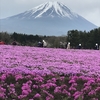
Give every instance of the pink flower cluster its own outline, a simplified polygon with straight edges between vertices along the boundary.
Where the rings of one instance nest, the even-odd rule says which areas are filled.
[[[68,100],[66,99],[73,100],[79,100],[77,99],[84,100],[99,100],[100,96],[99,91],[100,93],[100,78],[98,78],[80,75],[81,76],[77,75],[73,76],[65,75],[61,76],[63,75],[56,74],[54,73],[46,75],[39,75],[35,73],[36,74],[21,74],[5,73],[1,73],[0,78],[0,99],[4,99],[5,100],[9,98],[9,99],[13,100],[24,100],[22,99],[29,100]],[[8,75],[7,76],[5,80],[6,81],[1,81],[1,77],[4,75]],[[16,80],[17,76],[16,78],[17,75],[22,75],[23,77]],[[39,81],[40,79],[41,76],[44,79],[41,81]],[[61,81],[61,80],[63,76],[63,81]]]
[[[15,73],[35,73],[33,72],[40,74],[49,74],[52,72],[58,73],[61,74],[80,74],[90,76],[100,76],[100,51],[98,50],[78,50],[73,49],[69,50],[63,49],[45,48],[30,47],[26,46],[14,46],[16,47],[8,45],[3,45],[1,46],[0,47],[0,72],[10,72],[8,71]]]

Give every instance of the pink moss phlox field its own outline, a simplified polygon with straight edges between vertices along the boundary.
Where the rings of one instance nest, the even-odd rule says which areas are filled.
[[[24,46],[17,46],[5,45],[1,45],[0,48],[0,100],[51,100],[99,100],[100,96],[100,51],[98,50],[85,50],[69,49],[71,50],[52,48],[43,48]]]

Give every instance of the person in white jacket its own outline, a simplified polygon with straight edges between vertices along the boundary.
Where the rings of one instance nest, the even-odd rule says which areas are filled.
[[[68,42],[67,47],[67,49],[70,49],[70,42]]]
[[[43,47],[47,47],[47,44],[45,40],[43,40]]]

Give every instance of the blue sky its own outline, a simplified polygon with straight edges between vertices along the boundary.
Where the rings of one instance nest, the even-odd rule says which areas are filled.
[[[10,16],[15,15],[19,13],[23,12],[32,8],[39,5],[39,4],[44,3],[48,1],[56,1],[60,2],[64,4],[70,9],[74,12],[80,15],[89,21],[96,25],[100,27],[100,0],[0,0],[0,19],[5,18]]]

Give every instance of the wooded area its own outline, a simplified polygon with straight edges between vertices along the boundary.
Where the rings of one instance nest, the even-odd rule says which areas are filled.
[[[95,45],[98,44],[99,47],[100,43],[100,26],[99,28],[92,30],[89,32],[84,31],[84,32],[76,30],[71,30],[67,32],[69,33],[66,33],[66,36],[46,36],[32,35],[31,33],[31,35],[19,33],[13,32],[15,33],[1,32],[0,33],[0,41],[4,41],[6,45],[12,44],[13,41],[15,41],[19,44],[18,45],[26,46],[24,45],[29,46],[38,46],[38,42],[42,42],[42,40],[45,40],[47,43],[48,44],[47,47],[58,48],[66,48],[67,43],[70,42],[71,49],[72,48],[76,48],[74,49],[78,48],[79,44],[81,44],[82,48],[85,49],[95,49]]]

